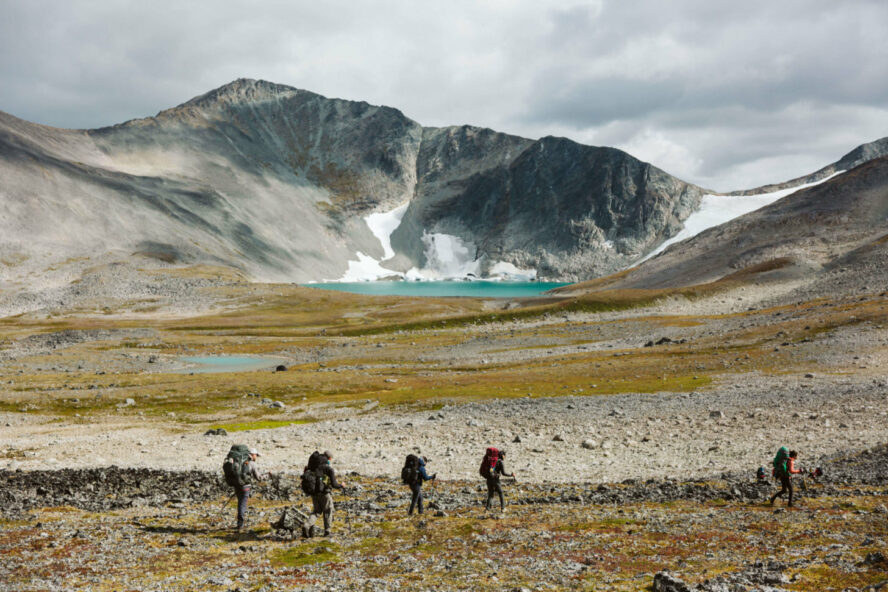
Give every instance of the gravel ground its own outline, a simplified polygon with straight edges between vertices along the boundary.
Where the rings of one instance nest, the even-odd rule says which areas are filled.
[[[275,472],[300,470],[302,461],[315,449],[330,449],[340,470],[371,476],[395,475],[407,453],[418,451],[431,459],[430,468],[451,479],[474,478],[483,449],[492,444],[508,451],[507,465],[528,481],[618,481],[629,478],[692,478],[722,471],[754,471],[758,466],[767,464],[778,446],[785,444],[801,451],[801,461],[843,450],[857,450],[888,441],[888,384],[872,377],[744,376],[741,383],[721,384],[704,392],[501,400],[446,407],[436,412],[403,413],[380,411],[357,416],[344,415],[310,424],[216,436],[199,433],[172,434],[165,428],[107,423],[97,426],[22,423],[21,414],[0,415],[0,421],[9,424],[4,430],[3,445],[7,459],[0,466],[9,469],[79,468],[109,466],[205,470],[215,468],[232,444],[242,442],[259,447],[263,469]]]

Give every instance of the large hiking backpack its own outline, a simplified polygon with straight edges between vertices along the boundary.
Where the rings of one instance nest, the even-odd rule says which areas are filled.
[[[774,468],[774,475],[777,476],[788,472],[787,462],[789,457],[788,448],[782,445],[777,452],[772,463]]]
[[[242,487],[250,483],[250,472],[246,462],[250,460],[249,449],[246,445],[240,444],[234,444],[230,449],[223,463],[223,473],[226,483],[230,486],[235,486]]]
[[[301,489],[305,495],[312,496],[321,493],[323,488],[322,482],[322,478],[318,471],[306,468],[301,477]]]
[[[413,454],[409,454],[406,458],[404,467],[402,468],[401,475],[402,481],[404,484],[411,485],[415,484],[418,480],[419,476],[419,458]]]
[[[321,493],[323,490],[323,477],[320,470],[327,458],[316,450],[310,456],[306,467],[301,478],[301,489],[306,495],[311,496]]]
[[[486,451],[481,463],[479,470],[480,475],[488,480],[493,477],[496,466],[499,459],[499,449],[490,446]]]
[[[325,456],[316,450],[309,457],[307,466],[310,470],[315,471],[327,460]]]

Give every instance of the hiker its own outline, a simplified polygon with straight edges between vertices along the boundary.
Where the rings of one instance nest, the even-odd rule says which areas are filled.
[[[500,482],[501,476],[505,476],[515,478],[514,473],[510,474],[506,472],[503,461],[506,454],[504,450],[500,450],[491,447],[486,450],[481,466],[480,473],[486,480],[488,493],[486,502],[485,509],[489,510],[495,494],[499,497],[501,512],[504,511],[504,498]]]
[[[787,507],[793,507],[793,487],[791,479],[792,474],[798,474],[802,472],[800,469],[795,468],[795,462],[798,456],[798,452],[794,450],[786,452],[786,447],[781,447],[778,451],[773,462],[774,466],[774,474],[780,481],[781,485],[781,489],[770,498],[770,505],[773,505],[777,497],[779,497],[788,492],[788,498]]]
[[[332,489],[345,490],[344,486],[337,481],[335,472],[331,465],[333,457],[331,451],[326,451],[321,454],[316,451],[310,456],[308,464],[305,468],[302,479],[302,488],[304,492],[311,496],[313,506],[311,515],[302,527],[302,533],[305,538],[313,537],[315,533],[314,525],[318,517],[322,514],[324,527],[323,536],[330,536],[330,532],[333,508]]]
[[[236,444],[232,446],[223,464],[223,472],[226,482],[234,488],[234,494],[237,498],[237,517],[236,530],[243,529],[247,508],[248,500],[251,494],[253,480],[261,482],[262,478],[258,470],[257,459],[260,455],[256,448]]]
[[[426,469],[427,458],[411,454],[406,457],[405,465],[402,470],[402,481],[410,487],[411,491],[411,502],[408,511],[408,516],[413,514],[415,508],[421,516],[423,512],[423,504],[422,485],[424,481],[432,480],[436,480],[436,474],[428,476]]]

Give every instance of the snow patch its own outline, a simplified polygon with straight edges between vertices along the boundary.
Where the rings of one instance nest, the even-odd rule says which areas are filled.
[[[371,232],[381,243],[384,252],[382,260],[378,260],[361,252],[356,253],[357,261],[348,261],[348,268],[342,277],[332,281],[347,282],[372,281],[384,277],[390,277],[394,275],[402,276],[403,274],[382,267],[381,262],[394,256],[394,251],[391,245],[391,235],[399,226],[409,204],[408,202],[387,212],[376,213],[368,215],[364,219]]]
[[[395,254],[392,248],[390,238],[392,234],[399,226],[408,207],[409,202],[387,212],[371,214],[365,217],[365,222],[371,231],[377,238],[383,246],[384,252],[383,260],[394,257]]]
[[[536,279],[537,273],[535,269],[521,269],[508,262],[499,262],[491,267],[489,275],[498,277],[507,281],[532,281]]]
[[[475,255],[476,249],[473,243],[465,242],[457,236],[440,233],[428,233],[424,232],[422,238],[425,247],[425,254],[428,266],[419,272],[428,279],[447,279],[462,278],[480,275],[480,262],[476,260]]]
[[[348,261],[348,268],[342,277],[333,281],[346,282],[373,281],[386,277],[399,276],[404,279],[413,281],[462,280],[481,279],[481,262],[476,257],[476,246],[456,236],[443,233],[423,233],[422,239],[425,249],[426,266],[421,269],[413,268],[406,273],[397,272],[383,267],[382,262],[395,256],[390,239],[393,232],[398,228],[408,207],[406,203],[390,211],[368,215],[364,219],[369,229],[382,245],[384,254],[382,259],[378,260],[361,252],[356,253],[357,260]],[[521,269],[510,263],[497,261],[490,269],[490,277],[484,279],[497,279],[511,281],[530,281],[536,278],[536,269]]]
[[[381,278],[400,274],[396,272],[385,268],[381,266],[379,261],[359,251],[356,254],[358,261],[348,261],[348,268],[343,277],[335,281],[344,282],[351,282],[370,281]]]
[[[644,262],[660,253],[673,244],[693,237],[703,231],[727,222],[733,219],[766,206],[784,197],[800,190],[821,184],[845,171],[840,171],[819,181],[770,193],[745,196],[706,195],[702,197],[700,208],[685,220],[683,229],[677,234],[664,242],[655,250],[633,265]]]

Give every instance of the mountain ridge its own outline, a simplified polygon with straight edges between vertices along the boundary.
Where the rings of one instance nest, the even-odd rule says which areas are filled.
[[[471,125],[425,127],[391,107],[327,97],[308,91],[266,81],[241,78],[151,116],[91,130],[68,130],[39,125],[0,112],[0,235],[0,259],[22,262],[4,267],[0,279],[12,280],[60,266],[72,258],[94,258],[106,253],[154,252],[175,263],[208,263],[232,266],[256,280],[298,282],[338,279],[362,256],[382,263],[395,274],[426,268],[445,255],[434,251],[434,236],[447,236],[464,246],[482,276],[503,263],[550,279],[579,280],[608,274],[631,265],[680,230],[685,219],[698,208],[705,189],[675,177],[616,148],[587,146],[553,135],[534,140]],[[396,256],[384,262],[384,247],[363,218],[388,211],[409,204],[390,240]],[[876,153],[860,146],[860,159]]]
[[[88,208],[69,221],[72,228],[79,222],[108,227],[100,213],[114,214],[115,204],[127,204],[134,215],[152,223],[123,223],[124,230],[103,235],[101,243],[134,250],[143,242],[162,246],[182,260],[200,260],[201,249],[212,262],[223,261],[262,280],[305,281],[338,278],[358,252],[381,260],[383,249],[362,218],[409,202],[407,220],[420,218],[409,210],[416,204],[443,200],[473,177],[517,160],[524,149],[554,145],[580,146],[566,139],[532,140],[473,126],[423,127],[394,108],[325,97],[312,92],[259,80],[239,79],[152,116],[92,130],[59,130],[5,117],[0,152],[8,175],[23,178],[3,200],[9,218],[17,218],[8,202],[30,196],[47,211],[65,209],[68,196]],[[489,238],[509,220],[485,219],[461,226],[439,209],[439,218],[406,225],[395,242],[402,271],[428,263],[425,236],[432,231],[464,232],[459,239],[477,246],[478,260],[493,264],[495,259],[545,271],[555,277],[572,278],[603,271],[601,247],[574,233],[575,239],[550,241],[549,248],[521,252]],[[68,242],[82,243],[81,237],[61,234],[32,217],[24,221],[31,235],[65,249]],[[618,200],[631,200],[632,183],[625,184],[618,168],[591,173],[593,162],[583,174],[605,174],[607,185],[626,186]],[[24,155],[52,172],[50,181],[31,167],[11,164]],[[665,230],[660,226],[633,247],[641,253]],[[607,149],[635,167],[638,159],[616,149]],[[551,234],[570,228],[571,220],[563,217]],[[89,245],[75,243],[73,251],[88,256]],[[463,193],[457,205],[477,199]],[[186,220],[194,222],[196,236],[190,236]],[[538,240],[528,235],[522,242]]]

